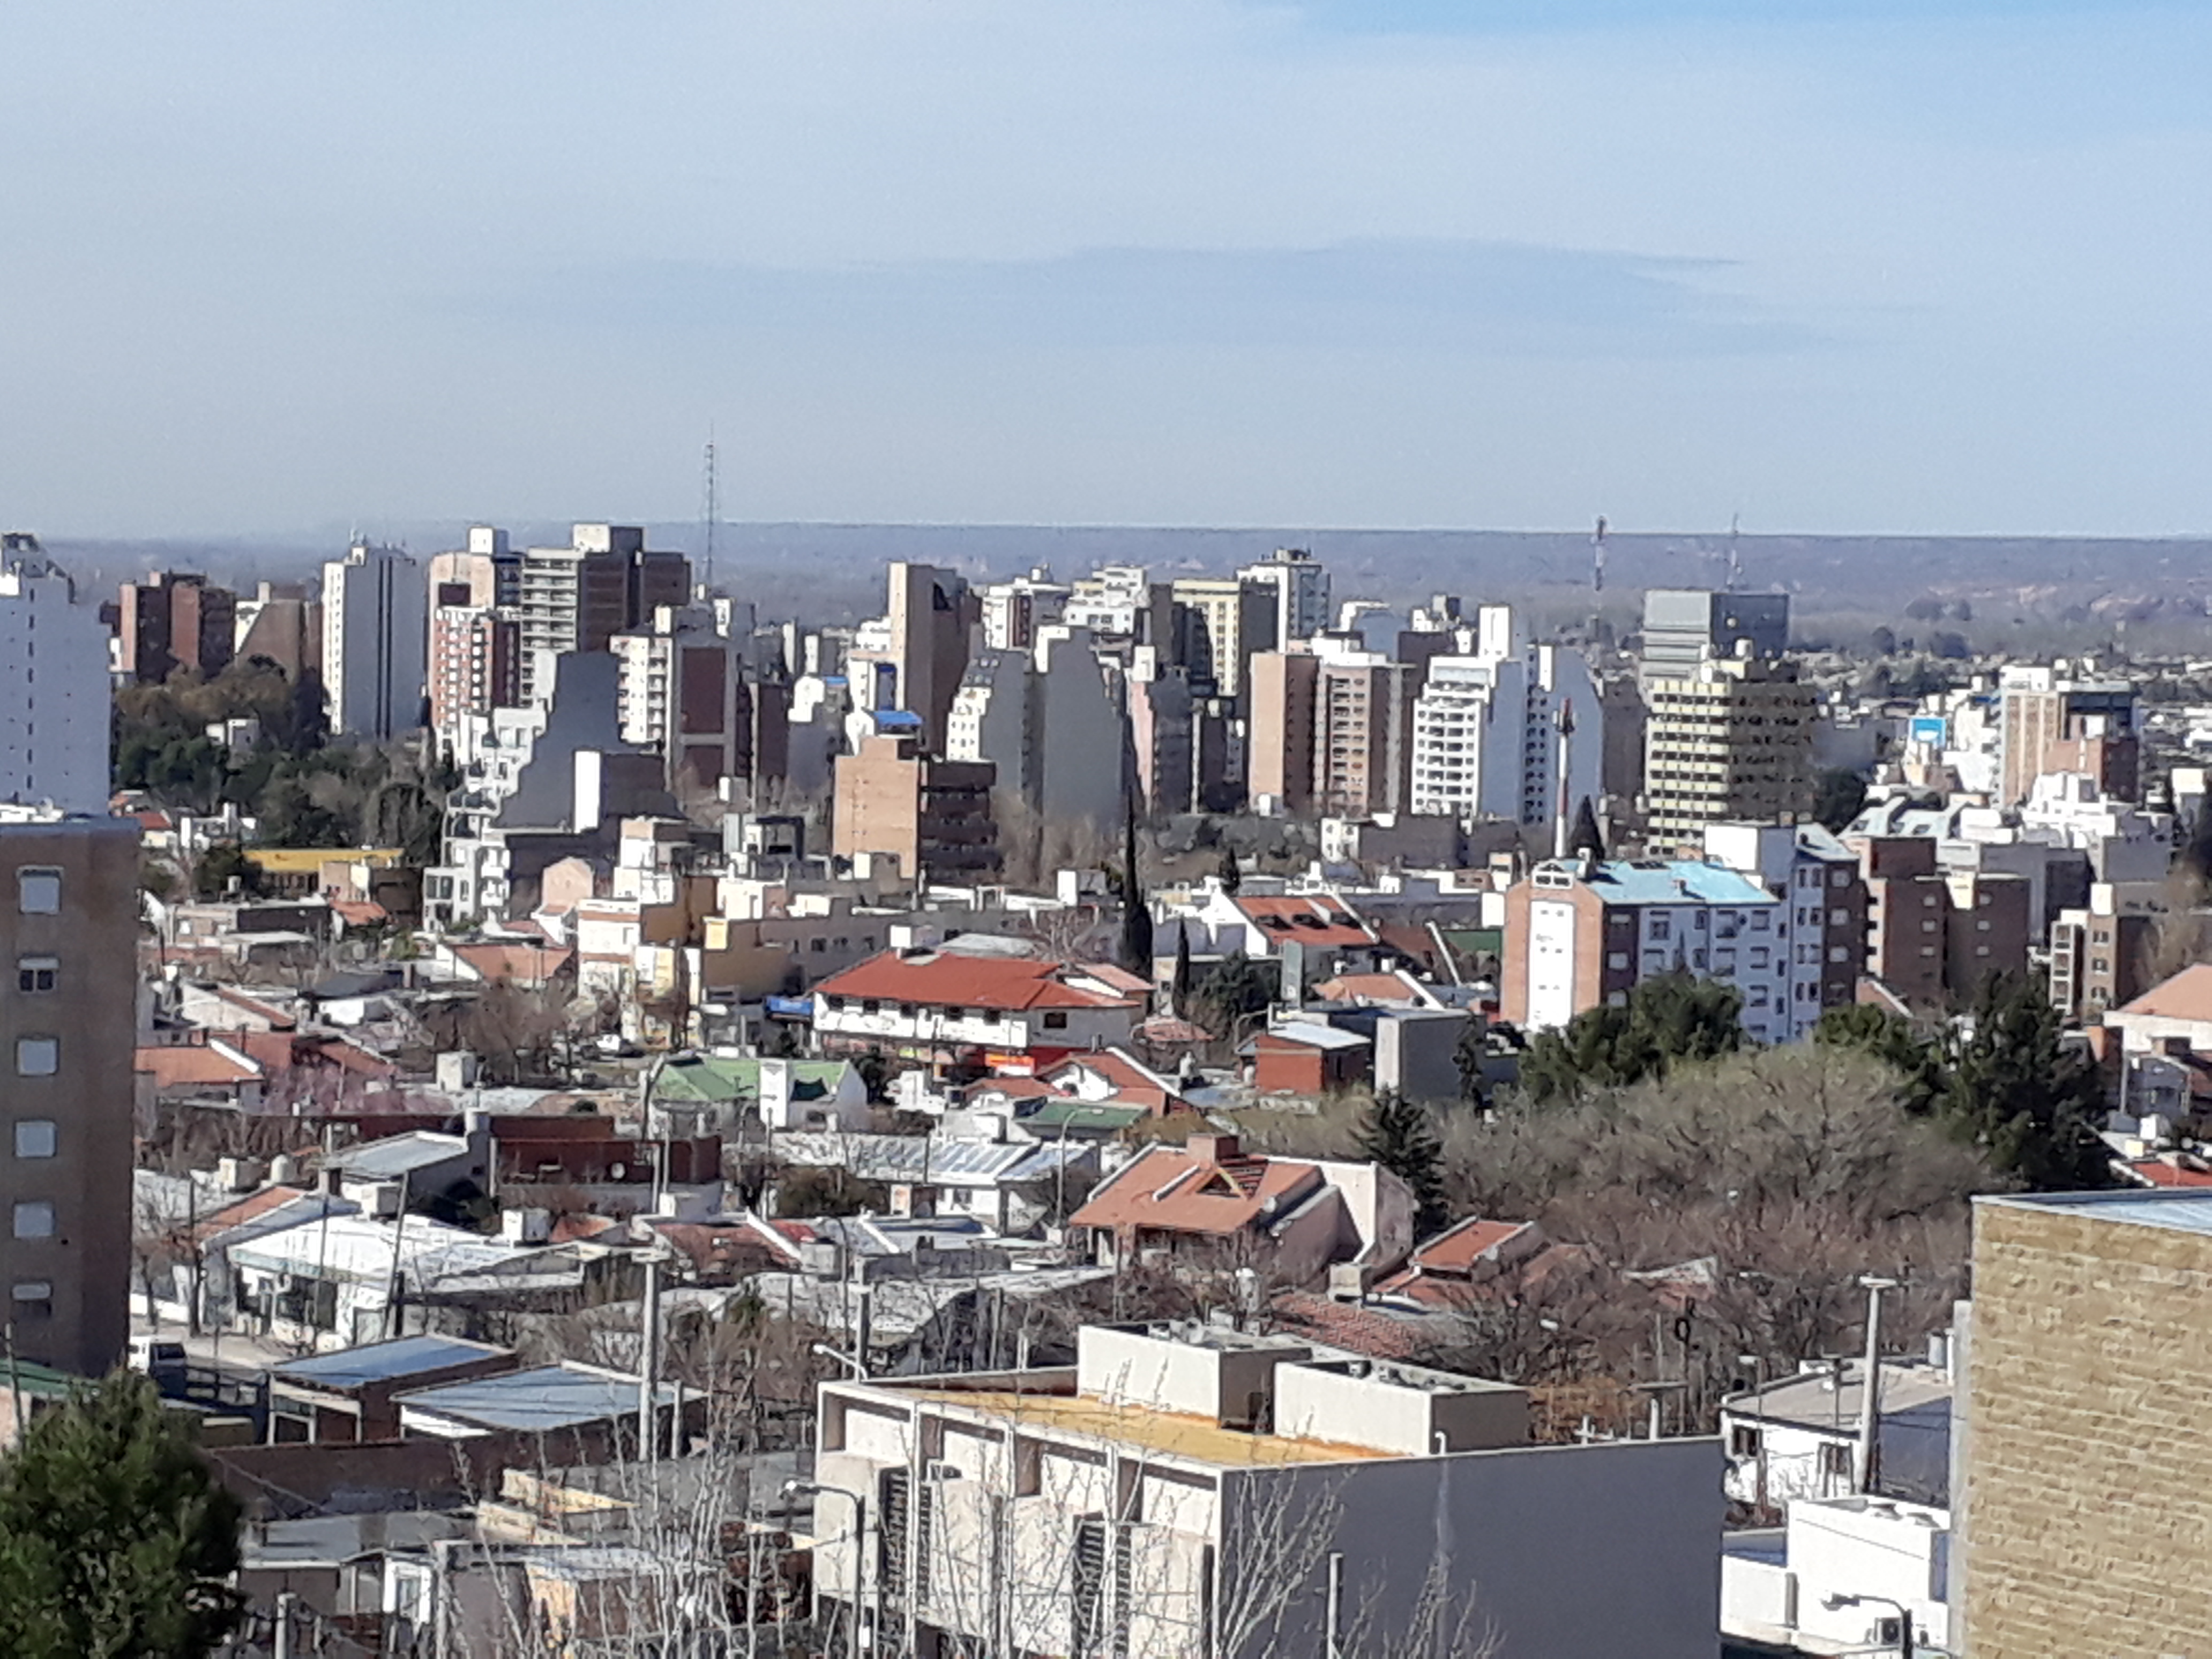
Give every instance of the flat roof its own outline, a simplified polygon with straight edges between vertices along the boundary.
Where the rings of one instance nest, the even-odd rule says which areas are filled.
[[[1991,1194],[1975,1197],[1975,1205],[2042,1210],[2076,1210],[2096,1220],[2212,1235],[2212,1189],[2132,1190],[2033,1194]]]
[[[1392,1455],[1372,1448],[1225,1429],[1207,1417],[1164,1412],[1144,1405],[1109,1403],[1091,1395],[896,1388],[900,1396],[966,1409],[981,1416],[1103,1442],[1140,1445],[1151,1451],[1217,1467],[1249,1468],[1292,1464],[1376,1461]]]
[[[481,1426],[527,1431],[542,1431],[579,1427],[637,1413],[641,1397],[638,1380],[566,1363],[534,1370],[516,1371],[417,1390],[401,1398],[403,1407]],[[664,1385],[656,1390],[657,1404],[672,1403],[674,1390]]]
[[[271,1375],[288,1382],[309,1382],[329,1388],[355,1388],[456,1367],[478,1359],[507,1354],[511,1351],[491,1345],[434,1334],[421,1334],[287,1362],[270,1367]]]

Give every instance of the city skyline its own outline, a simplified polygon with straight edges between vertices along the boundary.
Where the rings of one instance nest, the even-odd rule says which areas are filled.
[[[2212,523],[2195,470],[2207,335],[2188,289],[2205,234],[2180,213],[2209,158],[2196,88],[2212,49],[2212,22],[2175,8],[1829,3],[1777,23],[1736,3],[1491,9],[1251,5],[657,9],[650,20],[503,11],[306,19],[248,4],[192,20],[136,7],[119,27],[59,15],[12,24],[22,94],[1,198],[25,249],[0,283],[14,316],[0,501],[51,537],[270,532],[332,520],[557,518],[580,495],[626,520],[696,517],[700,444],[717,434],[726,514],[750,520],[1573,527],[1604,511],[1626,530],[1744,525],[1771,532],[2184,534]]]

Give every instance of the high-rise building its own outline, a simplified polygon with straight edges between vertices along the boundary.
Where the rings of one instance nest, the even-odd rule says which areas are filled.
[[[0,957],[10,964],[0,998],[0,1282],[15,1358],[97,1376],[120,1361],[127,1332],[132,1205],[133,1060],[137,1043],[138,826],[130,818],[17,818],[0,823]]]
[[[1565,813],[1570,822],[1583,799],[1595,805],[1603,795],[1604,709],[1595,684],[1581,654],[1567,647],[1528,644],[1515,626],[1508,606],[1485,606],[1479,611],[1472,654],[1435,655],[1426,664],[1426,684],[1414,702],[1410,807],[1415,813],[1503,818],[1526,824],[1548,824]],[[1565,747],[1565,791],[1561,791],[1561,750]]]
[[[1656,678],[1647,682],[1644,815],[1649,844],[1660,848],[1695,848],[1706,824],[1732,820],[1789,823],[1809,814],[1814,800],[1814,744],[1820,701],[1814,688],[1800,683],[1793,664],[1762,660],[1748,653],[1729,659],[1707,659],[1679,677]]]
[[[902,709],[919,718],[926,753],[943,754],[950,712],[968,665],[971,629],[979,619],[980,605],[963,578],[953,572],[916,562],[896,562],[888,566],[887,611],[857,638],[847,659],[856,702],[864,710]]]
[[[2050,666],[2006,667],[2000,683],[1999,807],[2016,805],[2030,798],[2037,777],[2050,772],[2081,772],[2094,777],[2104,793],[2122,802],[2140,800],[2140,720],[2136,688],[2130,681],[2075,679]]]
[[[458,582],[465,586],[465,597],[453,602],[477,608],[514,608],[520,600],[523,555],[511,548],[507,531],[492,526],[477,525],[469,529],[467,547],[434,555],[428,562],[428,582],[434,594]]]
[[[1707,859],[1759,881],[1782,904],[1775,946],[1786,964],[1783,995],[1786,1009],[1785,1037],[1794,1040],[1808,1036],[1825,1010],[1853,1005],[1864,964],[1868,924],[1868,895],[1856,854],[1820,824],[1786,826],[1731,823],[1707,826],[1704,843]]]
[[[1316,811],[1326,816],[1358,817],[1406,810],[1410,772],[1414,670],[1373,653],[1355,652],[1321,659],[1315,690],[1313,785]]]
[[[521,660],[520,622],[512,611],[472,602],[472,586],[465,579],[433,584],[428,676],[431,726],[441,734],[453,733],[462,718],[521,703]]]
[[[243,662],[266,661],[295,681],[307,673],[319,674],[322,629],[320,605],[312,596],[309,584],[302,582],[276,583],[263,581],[251,598],[241,596],[236,605],[234,660]]]
[[[1238,697],[1244,690],[1249,659],[1255,652],[1278,649],[1282,642],[1277,634],[1279,588],[1273,584],[1243,579],[1184,577],[1171,583],[1170,592],[1178,618],[1182,660],[1195,686],[1204,693],[1226,697]]]
[[[576,524],[568,548],[528,548],[521,556],[516,605],[520,629],[522,696],[532,700],[544,696],[550,688],[541,684],[543,654],[606,651],[614,635],[647,624],[659,605],[684,605],[689,596],[690,567],[684,555],[646,549],[641,527],[598,524]]]
[[[991,799],[996,774],[990,763],[937,761],[916,752],[917,738],[893,736],[864,737],[856,753],[836,758],[831,854],[845,860],[870,854],[896,857],[901,876],[912,880],[986,880],[998,872],[1001,860]]]
[[[1646,679],[1686,678],[1707,657],[1731,659],[1747,655],[1757,661],[1774,661],[1787,651],[1790,603],[1787,594],[1717,592],[1707,590],[1653,589],[1645,594],[1641,660]]]
[[[380,741],[416,728],[421,723],[427,656],[427,593],[421,566],[402,551],[356,541],[343,559],[327,562],[323,568],[324,678],[332,729]]]
[[[984,647],[997,650],[1026,650],[1036,643],[1039,629],[1059,621],[1072,589],[1052,580],[1049,570],[1039,566],[1023,576],[987,586],[981,592],[980,612]]]
[[[738,608],[736,636],[713,607],[658,607],[648,626],[615,635],[611,646],[621,668],[618,708],[624,741],[660,751],[665,758],[669,788],[679,797],[714,789],[724,777],[752,781],[766,759],[757,750],[756,688],[748,665],[751,613],[750,606]]]
[[[969,664],[948,714],[945,754],[947,760],[990,763],[995,769],[998,788],[1016,793],[1035,811],[1048,821],[1111,826],[1120,821],[1126,772],[1124,715],[1107,681],[1090,631],[1058,623],[1042,629],[1032,650],[981,652]]]
[[[47,803],[66,812],[105,812],[111,787],[111,732],[106,631],[95,610],[76,604],[73,584],[27,533],[11,532],[0,538],[0,800],[27,805]]]
[[[143,582],[125,582],[120,586],[116,667],[137,684],[159,684],[180,668],[211,678],[232,662],[237,596],[198,573],[155,572]]]
[[[1247,793],[1255,811],[1297,816],[1310,814],[1314,803],[1314,763],[1319,661],[1309,652],[1264,652],[1250,659],[1249,716],[1247,737]]]
[[[1304,549],[1279,549],[1268,559],[1243,568],[1237,574],[1240,581],[1262,585],[1270,589],[1273,613],[1271,639],[1264,648],[1281,648],[1324,632],[1330,625],[1330,579],[1326,567]]]

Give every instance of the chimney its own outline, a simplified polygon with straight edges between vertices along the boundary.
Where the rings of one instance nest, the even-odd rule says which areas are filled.
[[[1217,1133],[1193,1134],[1186,1143],[1188,1152],[1195,1160],[1216,1164],[1240,1157],[1240,1142],[1236,1133]]]

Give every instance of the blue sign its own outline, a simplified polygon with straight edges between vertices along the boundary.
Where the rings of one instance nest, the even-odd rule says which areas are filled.
[[[1908,737],[1912,743],[1927,744],[1939,749],[1946,745],[1948,739],[1948,719],[1940,715],[1917,715],[1911,718]]]

